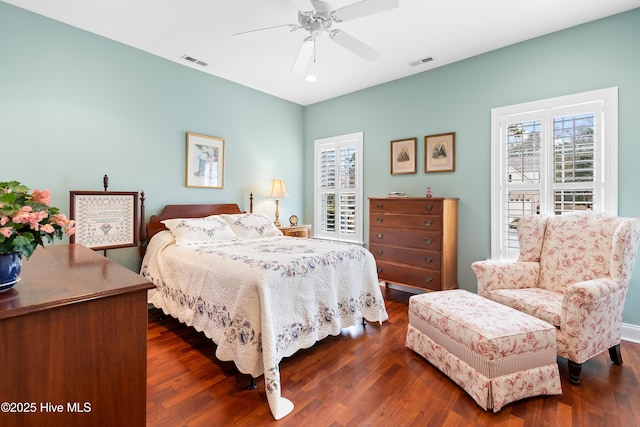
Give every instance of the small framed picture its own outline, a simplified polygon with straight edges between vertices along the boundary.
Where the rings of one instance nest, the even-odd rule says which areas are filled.
[[[415,174],[417,170],[417,165],[416,150],[417,138],[408,138],[410,139],[396,140],[391,141],[390,166],[392,176],[393,175],[408,174]]]
[[[216,137],[202,135],[194,133],[187,133],[186,172],[186,187],[216,188],[224,188],[224,139]]]
[[[70,243],[78,243],[95,250],[103,250],[137,246],[138,192],[84,191],[70,191],[70,219],[75,220],[76,233],[70,237]]]
[[[451,172],[455,171],[455,132],[425,136],[425,162],[424,167],[426,173],[439,172]]]

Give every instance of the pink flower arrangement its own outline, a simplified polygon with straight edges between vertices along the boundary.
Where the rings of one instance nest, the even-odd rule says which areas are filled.
[[[74,221],[70,220],[55,207],[50,206],[50,190],[32,190],[16,181],[0,182],[0,253],[10,253],[17,252],[24,256],[28,259],[39,245],[44,246],[45,242],[52,243],[56,238],[61,239],[64,234],[71,235],[75,233]]]

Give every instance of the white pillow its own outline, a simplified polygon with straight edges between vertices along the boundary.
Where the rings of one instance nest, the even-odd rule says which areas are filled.
[[[213,215],[202,218],[178,218],[161,221],[172,233],[176,241],[176,245],[190,245],[211,243],[216,241],[227,240],[237,240],[236,236],[226,221],[222,219],[219,215]]]
[[[281,236],[282,233],[265,214],[247,213],[243,214],[220,214],[228,223],[235,234],[240,239],[248,239],[273,236]]]

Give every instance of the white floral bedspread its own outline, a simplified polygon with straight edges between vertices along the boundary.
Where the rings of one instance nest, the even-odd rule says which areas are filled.
[[[320,240],[277,236],[246,240],[223,241],[199,246],[176,246],[170,232],[165,231],[156,235],[149,244],[140,272],[158,287],[149,293],[149,302],[184,323],[202,332],[217,344],[216,357],[224,361],[234,361],[240,372],[257,377],[264,374],[266,392],[271,411],[275,419],[280,419],[292,411],[294,403],[281,396],[279,361],[329,335],[339,335],[340,329],[358,324],[359,318],[381,323],[388,318],[378,280],[374,259],[370,252],[357,245]]]

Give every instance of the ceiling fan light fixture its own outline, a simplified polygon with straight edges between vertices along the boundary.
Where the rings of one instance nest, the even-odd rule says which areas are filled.
[[[344,31],[331,29],[332,23],[337,22],[343,22],[394,9],[399,7],[399,0],[362,0],[334,10],[327,1],[319,0],[310,0],[313,10],[308,11],[298,10],[298,24],[279,25],[241,32],[233,35],[253,34],[265,30],[285,28],[290,32],[300,29],[308,32],[309,36],[303,40],[291,70],[292,73],[304,73],[312,57],[315,63],[315,42],[324,32],[328,33],[330,39],[339,45],[370,62],[375,60],[380,56],[377,51]]]

